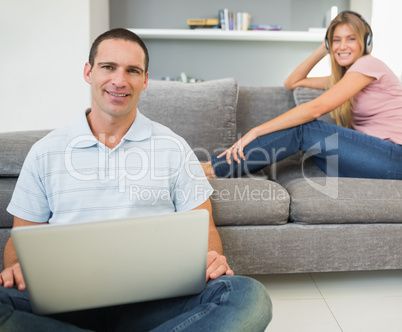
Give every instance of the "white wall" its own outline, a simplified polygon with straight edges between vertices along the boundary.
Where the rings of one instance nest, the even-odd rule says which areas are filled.
[[[395,73],[401,80],[402,77],[402,49],[401,36],[402,30],[400,21],[402,13],[402,1],[398,0],[372,0],[372,24],[371,24],[373,31],[373,50],[372,54],[386,63]]]
[[[362,15],[366,21],[370,24],[371,24],[372,12],[372,0],[350,0],[350,10],[355,11]]]
[[[83,68],[86,61],[93,36],[101,30],[107,30],[109,26],[108,1],[100,0],[0,0],[0,70],[1,74],[0,85],[0,132],[11,131],[57,128],[72,121],[86,108],[90,106],[90,89],[83,79]]]

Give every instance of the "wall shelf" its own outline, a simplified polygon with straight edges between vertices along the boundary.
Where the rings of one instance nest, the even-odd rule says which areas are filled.
[[[180,40],[216,40],[239,41],[273,41],[296,42],[322,42],[325,36],[325,30],[311,31],[252,31],[228,31],[217,29],[129,29],[145,39],[171,39]]]

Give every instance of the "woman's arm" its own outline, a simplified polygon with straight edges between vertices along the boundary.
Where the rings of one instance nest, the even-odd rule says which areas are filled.
[[[290,128],[312,121],[325,114],[330,112],[344,103],[351,98],[371,82],[374,78],[355,72],[345,74],[343,78],[333,87],[315,99],[307,103],[302,104],[271,120],[252,129],[232,146],[237,148],[229,148],[217,157],[219,158],[226,155],[226,159],[229,165],[231,162],[231,156],[236,162],[240,162],[239,155],[241,159],[246,160],[243,151],[245,146],[260,136],[266,135],[278,131]]]
[[[328,54],[327,50],[323,42],[310,56],[297,67],[285,81],[284,84],[288,89],[292,90],[298,87],[306,87],[318,89],[327,89],[329,85],[329,77],[325,77],[307,78],[307,76],[310,72],[317,64],[320,61]]]

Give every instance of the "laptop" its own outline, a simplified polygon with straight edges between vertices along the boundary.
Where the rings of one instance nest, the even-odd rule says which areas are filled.
[[[13,228],[11,233],[27,287],[33,312],[37,314],[49,314],[176,297],[200,293],[206,285],[206,261],[208,245],[209,213],[206,209],[130,218],[126,219],[91,222],[80,222],[63,225],[43,225]]]

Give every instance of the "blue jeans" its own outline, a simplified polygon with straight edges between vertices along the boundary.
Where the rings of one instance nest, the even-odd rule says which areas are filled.
[[[13,289],[0,288],[0,331],[5,332],[14,332],[29,331],[34,332],[55,331],[59,332],[76,331],[169,331],[212,331],[216,332],[257,331],[263,332],[272,318],[272,304],[264,286],[251,278],[239,276],[222,276],[215,280],[210,280],[202,293],[197,295],[163,300],[124,305],[59,314],[48,316],[41,316],[32,314],[27,293]]]
[[[304,158],[310,158],[329,176],[386,179],[402,179],[402,146],[382,139],[364,134],[357,131],[321,121],[316,120],[305,124],[259,137],[244,148],[246,160],[239,163],[233,161],[231,165],[227,164],[225,157],[217,158],[217,154],[210,157],[216,177],[239,177],[245,174],[251,174],[271,164],[279,161],[295,153],[300,150],[305,152]]]

